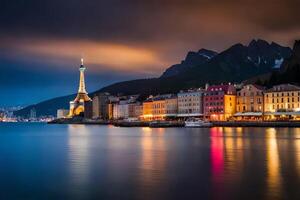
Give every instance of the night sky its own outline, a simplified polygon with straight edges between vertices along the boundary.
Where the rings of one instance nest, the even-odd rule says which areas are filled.
[[[81,57],[85,58],[87,87],[89,92],[114,82],[137,78],[158,76],[170,65],[181,61],[188,51],[204,48],[221,51],[233,44],[240,42],[246,44],[254,38],[261,38],[270,42],[274,41],[282,45],[292,46],[294,40],[300,38],[300,17],[299,12],[300,0],[201,0],[147,0],[109,0],[105,1],[97,0],[1,0],[0,9],[0,88],[2,92],[0,100],[0,107],[21,104],[25,105],[54,97],[75,93],[78,85],[78,69]]]

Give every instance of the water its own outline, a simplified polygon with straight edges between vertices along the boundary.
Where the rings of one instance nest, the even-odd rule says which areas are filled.
[[[135,128],[119,128],[107,126],[62,125],[30,124],[0,123],[0,199],[119,199],[300,199],[300,128],[222,128],[200,129],[172,128],[165,129]]]

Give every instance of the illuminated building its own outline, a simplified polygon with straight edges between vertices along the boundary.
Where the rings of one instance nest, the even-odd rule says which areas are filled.
[[[177,96],[175,95],[170,94],[166,94],[164,95],[159,95],[155,97],[152,98],[152,116],[154,120],[164,120],[167,118],[177,117]]]
[[[177,94],[178,98],[178,117],[199,117],[203,116],[203,97],[204,91],[200,89],[196,90],[192,90],[181,92]]]
[[[113,103],[109,103],[108,106],[108,119],[111,120],[113,119],[113,110],[114,104]]]
[[[113,120],[114,118],[114,108],[116,104],[120,101],[120,98],[115,96],[109,96],[108,103],[108,118],[109,120]]]
[[[85,87],[84,72],[86,68],[85,67],[83,64],[83,59],[81,59],[81,65],[79,69],[80,73],[80,77],[78,93],[75,99],[73,99],[75,100],[70,102],[70,106],[69,115],[70,117],[77,116],[84,114],[85,110],[85,104],[86,104],[92,101],[88,95],[88,94],[86,91]]]
[[[236,112],[235,117],[243,119],[250,119],[261,118],[263,109],[263,98],[264,88],[260,86],[252,84],[248,84],[248,85],[243,86],[243,88],[239,91],[237,93]]]
[[[148,120],[152,120],[153,118],[153,101],[151,96],[150,98],[149,98],[143,102],[143,114],[142,119],[148,121]]]
[[[204,114],[205,118],[206,118],[213,121],[222,121],[230,119],[233,116],[236,111],[236,90],[234,86],[230,84],[226,85],[219,85],[209,86],[206,91],[205,93],[204,100]]]
[[[267,119],[284,118],[299,118],[300,114],[300,87],[294,85],[288,84],[280,84],[282,85],[278,85],[274,86],[268,90],[265,91],[264,96],[264,113]]]
[[[152,107],[153,105],[152,111],[153,115],[153,119],[162,120],[165,118],[166,110],[166,106],[165,99],[162,97],[158,96],[158,97],[153,98],[153,102]]]

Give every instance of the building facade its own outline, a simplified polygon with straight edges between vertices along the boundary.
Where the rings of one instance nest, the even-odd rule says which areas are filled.
[[[173,95],[165,99],[166,111],[166,117],[173,118],[173,117],[177,117],[178,111],[178,99],[177,95]]]
[[[200,89],[196,90],[191,90],[183,92],[181,92],[177,94],[178,100],[177,99],[178,105],[178,117],[199,117],[203,116],[203,100],[204,90]]]
[[[113,110],[113,119],[127,119],[129,116],[129,105],[127,101],[125,100],[121,100],[119,103],[115,104],[114,103]]]
[[[177,96],[172,94],[165,94],[163,95],[159,95],[155,97],[153,97],[152,102],[152,111],[153,119],[156,120],[164,120],[167,118],[177,117]]]
[[[108,119],[109,119],[108,107],[110,94],[108,93],[99,93],[93,97],[93,118],[98,118],[107,120]]]
[[[206,91],[204,97],[204,112],[205,118],[206,118],[213,121],[221,121],[228,120],[235,114],[236,110],[236,90],[234,86],[230,84],[226,85],[217,85],[209,86]]]
[[[143,112],[142,119],[146,121],[152,120],[153,118],[153,101],[151,97],[149,98],[143,102]]]
[[[143,104],[142,104],[138,102],[138,104],[137,102],[134,106],[134,118],[140,119],[142,117],[143,113]]]
[[[165,118],[166,110],[166,103],[164,98],[162,97],[155,97],[153,98],[152,109],[153,119],[158,120],[163,120]]]
[[[237,92],[236,112],[235,116],[237,119],[241,119],[254,120],[262,117],[264,105],[264,92],[265,88],[264,87],[253,84],[243,85],[242,89]]]
[[[99,110],[99,100],[98,96],[94,96],[92,99],[92,105],[93,109],[92,107],[93,113],[93,118],[95,119],[99,118],[100,114],[99,113],[100,108]]]
[[[276,113],[285,112],[296,112],[300,111],[300,87],[294,85],[288,84],[280,84],[282,85],[277,85],[265,91],[264,96],[264,100],[265,104],[264,107],[265,114],[272,113],[278,112]]]

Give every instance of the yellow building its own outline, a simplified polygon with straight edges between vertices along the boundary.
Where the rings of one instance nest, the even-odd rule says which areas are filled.
[[[264,115],[265,113],[267,119],[276,118],[298,118],[300,109],[300,87],[294,85],[288,84],[280,84],[282,85],[277,85],[268,90],[264,93]]]
[[[148,121],[153,119],[153,102],[151,98],[143,102],[143,114],[142,119]]]
[[[108,103],[108,119],[111,120],[113,119],[113,110],[114,104],[112,103]]]
[[[177,96],[170,94],[164,94],[166,95],[161,95],[154,97],[151,98],[143,102],[143,117],[141,117],[145,120],[164,120],[169,117],[176,117],[177,115],[178,105]]]
[[[229,94],[225,94],[224,97],[224,119],[227,120],[231,117],[236,113],[236,95]]]
[[[166,102],[164,98],[157,98],[153,100],[153,118],[156,120],[163,120],[165,118],[166,112]]]

